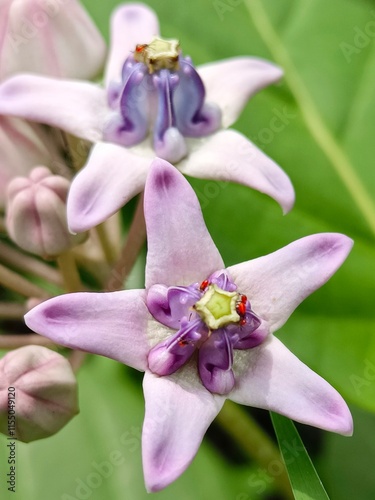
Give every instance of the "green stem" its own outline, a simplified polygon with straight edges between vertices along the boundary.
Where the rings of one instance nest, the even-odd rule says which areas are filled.
[[[38,286],[32,283],[26,279],[15,272],[10,270],[4,266],[0,264],[0,282],[3,286],[20,294],[27,297],[33,297],[45,299],[48,298],[48,293],[44,290]]]
[[[26,308],[25,304],[9,302],[0,302],[0,319],[9,319],[14,320],[23,318],[23,317],[26,312]]]
[[[276,445],[251,417],[250,415],[237,405],[227,400],[216,420],[243,450],[250,458],[254,460],[272,476],[273,465],[277,462],[277,475],[273,476],[275,484],[288,500],[294,498],[285,467],[278,448]]]
[[[2,233],[6,233],[6,231],[5,218],[2,216],[0,216],[0,232]]]
[[[57,262],[64,280],[64,287],[66,292],[71,292],[82,291],[83,287],[77,267],[74,255],[69,251],[60,254],[57,258]]]
[[[358,207],[375,236],[375,204],[355,170],[346,153],[327,126],[309,92],[304,82],[300,76],[283,42],[272,25],[260,0],[245,0],[245,4],[256,28],[276,61],[285,71],[285,79],[296,101],[308,129],[318,145],[330,161],[334,169]]]
[[[0,241],[0,257],[3,262],[18,269],[32,274],[60,287],[64,284],[63,283],[59,272],[52,267],[40,261],[35,258],[25,254],[17,249]]]
[[[123,289],[124,283],[126,279],[133,267],[146,240],[146,228],[143,209],[143,192],[139,199],[135,213],[126,241],[119,258],[112,270],[106,288],[107,290],[112,291]]]
[[[116,260],[117,255],[116,250],[110,241],[105,223],[102,223],[95,227],[106,261],[110,264],[113,264]]]

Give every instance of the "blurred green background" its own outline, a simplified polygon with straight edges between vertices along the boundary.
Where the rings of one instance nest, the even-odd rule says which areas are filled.
[[[353,438],[345,438],[300,425],[299,430],[329,494],[333,500],[375,499],[375,307],[375,211],[364,214],[355,198],[359,185],[375,203],[375,4],[369,0],[295,0],[261,1],[267,16],[255,24],[243,0],[204,1],[200,0],[180,1],[157,0],[146,2],[158,12],[163,36],[179,38],[184,52],[192,57],[195,65],[238,55],[253,55],[272,60],[285,52],[295,69],[279,84],[265,90],[253,98],[234,127],[244,133],[285,169],[296,189],[296,204],[291,213],[283,217],[277,204],[267,197],[244,187],[230,184],[223,187],[212,182],[190,179],[200,198],[208,227],[226,263],[231,264],[263,255],[306,235],[318,232],[342,232],[355,240],[355,246],[347,261],[332,279],[303,303],[277,335],[299,358],[325,378],[342,394],[352,409],[355,429]],[[140,438],[144,407],[140,375],[108,359],[90,357],[79,374],[81,414],[55,437],[28,445],[18,444],[18,492],[8,497],[26,500],[62,500],[83,499],[142,500],[148,498],[143,485]],[[214,422],[192,466],[182,477],[164,491],[154,495],[159,499],[239,500],[280,498],[273,489],[275,478],[272,473],[249,461]],[[84,0],[85,5],[107,39],[110,12],[120,1]],[[314,129],[324,143],[328,135],[334,140],[336,161],[328,157],[314,137]],[[249,410],[266,430],[272,433],[268,413],[260,410]],[[276,54],[270,43],[267,27],[270,20],[280,40]],[[311,102],[301,113],[300,81],[306,86]],[[352,177],[348,190],[339,174],[347,160]],[[5,465],[5,438],[0,435],[0,466]],[[284,126],[275,130],[273,117],[284,116]],[[312,130],[307,124],[306,117],[316,117]],[[259,13],[257,0],[250,8]]]

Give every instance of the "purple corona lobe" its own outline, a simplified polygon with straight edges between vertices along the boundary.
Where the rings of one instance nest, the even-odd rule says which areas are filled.
[[[198,369],[200,378],[204,386],[211,392],[225,395],[233,389],[235,381],[232,369],[233,359],[233,349],[250,349],[260,344],[267,334],[266,330],[257,330],[262,322],[251,309],[251,305],[246,296],[236,292],[237,287],[225,270],[214,273],[200,284],[196,283],[186,286],[167,287],[162,285],[155,285],[150,288],[147,299],[147,305],[150,312],[158,322],[178,331],[151,349],[148,358],[149,370],[160,376],[170,375],[175,372],[191,359],[195,351],[198,350]],[[201,299],[205,302],[208,316],[213,316],[212,323],[206,318],[206,313],[202,312]],[[226,310],[225,307],[230,304],[232,294],[235,300],[235,308]],[[217,321],[220,326],[215,326]]]
[[[153,144],[156,154],[171,161],[180,161],[187,153],[187,148],[184,137],[201,137],[209,135],[221,127],[221,113],[218,106],[205,103],[205,89],[202,80],[193,66],[190,58],[183,58],[180,54],[174,64],[165,59],[162,66],[148,60],[139,62],[140,55],[146,46],[137,46],[135,54],[128,57],[123,66],[121,83],[113,83],[109,86],[107,98],[109,106],[114,112],[107,122],[104,131],[105,138],[110,141],[128,147],[135,145],[143,141],[150,131],[153,135]]]

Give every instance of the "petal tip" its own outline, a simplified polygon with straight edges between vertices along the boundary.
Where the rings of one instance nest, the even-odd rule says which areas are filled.
[[[160,158],[156,157],[151,164],[149,177],[146,182],[146,186],[150,182],[158,189],[164,189],[168,190],[175,182],[176,178],[179,174],[174,166],[168,162]]]

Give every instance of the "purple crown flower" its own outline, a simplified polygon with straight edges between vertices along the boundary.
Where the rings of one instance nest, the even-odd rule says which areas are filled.
[[[144,205],[148,243],[145,290],[131,290],[108,293],[82,293],[68,294],[43,302],[28,313],[25,318],[28,327],[62,345],[106,356],[145,372],[143,384],[146,408],[142,442],[143,465],[146,485],[149,491],[158,491],[174,481],[188,466],[196,454],[206,430],[221,408],[226,398],[242,404],[273,410],[300,422],[345,435],[352,434],[352,419],[345,401],[329,384],[300,361],[274,336],[273,332],[282,326],[294,310],[305,298],[329,279],[345,260],[352,246],[352,241],[344,235],[331,233],[317,234],[303,238],[269,255],[226,268],[205,226],[198,201],[190,185],[173,166],[157,158],[153,163],[145,188]]]
[[[18,116],[60,128],[78,137],[96,143],[86,164],[73,181],[68,200],[68,224],[73,232],[82,232],[105,220],[144,188],[145,180],[155,154],[175,163],[184,174],[202,178],[237,182],[258,190],[274,198],[286,213],[294,204],[294,190],[288,177],[272,160],[240,133],[225,129],[235,122],[250,97],[264,87],[279,80],[283,73],[277,66],[258,58],[238,57],[201,66],[195,69],[191,59],[183,55],[177,41],[159,39],[159,25],[155,13],[145,5],[133,3],[118,7],[113,14],[111,26],[111,47],[105,73],[105,88],[88,82],[73,80],[60,80],[33,75],[17,75],[0,85],[0,113]]]

